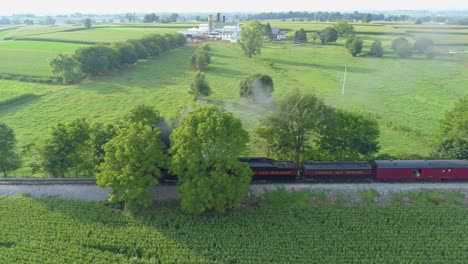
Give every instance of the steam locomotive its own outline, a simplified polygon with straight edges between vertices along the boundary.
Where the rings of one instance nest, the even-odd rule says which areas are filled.
[[[248,163],[253,172],[252,181],[293,181],[300,179],[307,181],[332,182],[352,182],[375,181],[417,181],[440,180],[468,180],[468,160],[376,160],[369,162],[320,162],[310,161],[306,162],[299,168],[294,162],[288,161],[278,161],[267,158],[244,158],[240,160]]]

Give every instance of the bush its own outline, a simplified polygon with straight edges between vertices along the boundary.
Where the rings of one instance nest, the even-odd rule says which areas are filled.
[[[335,28],[331,27],[327,27],[320,32],[320,35],[321,43],[324,44],[331,42],[335,42],[337,40],[338,36],[338,32]]]
[[[129,43],[122,42],[118,42],[112,45],[115,50],[118,62],[120,66],[133,64],[137,62],[138,60],[138,54],[135,49],[135,46]]]
[[[0,73],[0,79],[9,80],[13,80],[25,82],[43,83],[46,84],[61,84],[62,82],[62,78],[58,77],[43,77],[26,75],[14,74],[10,74]]]
[[[189,92],[192,96],[194,100],[197,100],[203,97],[209,96],[211,93],[211,89],[205,78],[205,74],[198,71],[194,79],[191,84],[191,88]]]
[[[353,57],[357,56],[362,50],[363,42],[360,38],[355,35],[350,35],[347,40],[345,44],[345,46]]]
[[[400,58],[407,58],[411,56],[412,54],[412,48],[409,42],[406,38],[401,37],[396,39],[392,42],[392,48],[395,52]]]
[[[426,50],[432,49],[434,45],[433,40],[430,38],[424,37],[422,38],[417,38],[413,46],[413,49],[417,50],[419,53],[423,54],[427,51]]]
[[[79,63],[80,63],[80,67],[83,72],[89,74],[93,74],[104,73],[109,71],[118,67],[118,55],[115,50],[107,46],[103,45],[97,45],[95,46],[80,48],[75,52],[75,56]]]
[[[201,71],[206,71],[208,68],[208,64],[212,63],[211,62],[211,58],[209,54],[210,48],[208,44],[204,44],[196,49],[192,55],[190,59],[190,63],[193,69],[195,69]]]
[[[241,97],[248,98],[257,103],[267,103],[270,101],[272,94],[274,90],[274,84],[272,79],[269,75],[259,74],[254,75],[250,76],[239,84],[240,94]]]
[[[72,56],[63,54],[59,54],[58,56],[52,59],[49,63],[52,73],[61,77],[64,85],[78,80],[79,80],[83,77],[83,73],[79,67],[79,62]]]
[[[375,57],[382,57],[384,53],[383,50],[382,44],[380,40],[375,40],[377,41],[374,41],[368,54],[369,55]]]

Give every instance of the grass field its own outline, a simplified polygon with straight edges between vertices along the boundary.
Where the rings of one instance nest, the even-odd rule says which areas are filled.
[[[6,41],[4,42],[0,42],[0,56],[5,63],[0,63],[0,73],[18,74],[40,76],[52,76],[49,67],[48,61],[60,53],[73,53],[78,48],[86,45],[62,43],[56,43],[33,41]]]
[[[140,38],[146,35],[153,34],[175,33],[183,29],[174,27],[168,28],[159,28],[155,27],[151,28],[125,27],[111,27],[109,28],[93,28],[89,30],[76,31],[72,32],[61,32],[46,34],[39,35],[34,37],[34,39],[41,40],[45,39],[49,40],[64,41],[77,41],[100,42],[108,43],[120,41],[124,41],[130,39],[135,39]]]
[[[168,205],[158,205],[153,211],[137,216],[130,216],[95,202],[65,201],[50,198],[34,199],[22,196],[0,197],[0,249],[0,263],[73,263],[78,260],[82,263],[463,263],[468,257],[466,246],[468,242],[467,208],[462,206],[429,206],[425,205],[391,206],[346,206],[337,204],[323,205],[298,204],[274,205],[262,202],[259,207],[242,209],[219,216],[213,215],[196,217],[184,214]]]
[[[57,32],[73,29],[80,28],[80,26],[25,26],[11,31],[4,37],[9,38],[15,38],[29,36],[34,36],[48,33]]]

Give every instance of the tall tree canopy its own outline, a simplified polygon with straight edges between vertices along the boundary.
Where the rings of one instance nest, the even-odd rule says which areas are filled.
[[[112,139],[104,146],[105,154],[104,161],[100,166],[100,172],[96,177],[99,186],[112,188],[109,199],[111,202],[120,203],[124,203],[130,206],[149,206],[152,202],[150,188],[158,183],[158,180],[161,175],[160,169],[166,167],[168,159],[164,151],[164,145],[160,139],[160,129],[146,125],[142,122],[137,123],[132,123],[127,127],[123,128],[118,132],[117,136]]]
[[[81,177],[79,176],[91,177],[94,175],[96,167],[100,159],[92,150],[98,150],[99,146],[95,146],[92,137],[94,129],[91,123],[84,119],[77,119],[69,123],[60,123],[52,129],[51,135],[43,143],[38,145],[35,150],[37,157],[36,163],[32,165],[34,171],[45,171],[49,177],[57,178],[66,177]]]
[[[63,54],[59,54],[58,56],[50,60],[49,64],[52,73],[57,76],[61,77],[63,84],[67,84],[71,82],[76,81],[82,79],[83,73],[80,68],[80,64],[79,63],[74,56]]]
[[[21,164],[21,160],[17,153],[15,149],[16,145],[16,140],[13,129],[9,127],[4,123],[0,122],[0,171],[3,175],[3,177],[8,177],[8,172],[19,168]]]
[[[468,96],[465,96],[458,101],[451,109],[446,112],[440,122],[438,130],[436,134],[436,140],[435,155],[442,158],[453,159],[468,159]]]
[[[372,45],[368,54],[369,55],[375,57],[382,57],[384,53],[382,45],[382,42],[379,40],[375,40]]]
[[[199,214],[209,210],[214,210],[220,212],[238,205],[246,191],[251,178],[252,172],[247,164],[239,161],[238,157],[242,155],[246,149],[249,140],[247,131],[243,129],[241,121],[229,113],[224,112],[220,108],[213,106],[204,106],[196,109],[187,115],[181,122],[180,126],[175,129],[171,135],[171,152],[173,156],[172,160],[171,171],[178,175],[182,209],[187,212]]]
[[[331,42],[335,42],[338,38],[338,32],[335,28],[331,27],[327,27],[320,32],[320,35],[321,43],[324,44]]]
[[[317,136],[327,116],[331,109],[325,106],[323,102],[314,95],[310,94],[303,94],[296,92],[280,102],[278,109],[261,121],[261,125],[257,130],[257,134],[267,142],[270,152],[275,154],[276,158],[295,161],[298,167],[305,152],[309,148],[313,138]]]
[[[353,25],[349,24],[347,20],[340,20],[335,23],[333,27],[336,29],[340,37],[341,36],[347,36],[355,33]]]
[[[264,26],[257,20],[248,23],[242,26],[242,29],[240,41],[241,48],[245,55],[250,58],[254,55],[261,53],[261,49],[263,46]]]
[[[375,119],[359,113],[355,113],[342,110],[337,110],[330,113],[327,118],[326,125],[320,127],[319,135],[315,142],[318,148],[315,152],[313,157],[316,159],[318,157],[322,160],[350,161],[355,160],[371,160],[375,154],[377,154],[380,148],[378,140],[380,134],[378,124]]]
[[[396,38],[398,39],[393,40],[391,48],[392,48],[399,57],[403,58],[407,58],[411,56],[412,54],[412,47],[408,40],[407,39],[403,37]]]
[[[345,46],[348,50],[350,54],[354,57],[358,55],[362,51],[363,43],[362,39],[361,39],[355,35],[350,35],[347,40],[345,44]]]

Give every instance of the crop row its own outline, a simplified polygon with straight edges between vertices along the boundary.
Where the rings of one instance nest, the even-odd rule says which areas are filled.
[[[462,207],[430,207],[418,206],[396,207],[346,207],[331,205],[317,207],[303,206],[261,206],[255,209],[245,209],[218,216],[204,216],[198,217],[182,214],[179,210],[163,207],[141,216],[130,216],[97,203],[48,199],[33,200],[29,197],[0,197],[0,263],[220,263],[309,263],[313,262],[328,263],[439,263],[444,262],[461,263],[468,258],[468,228],[467,209]]]

